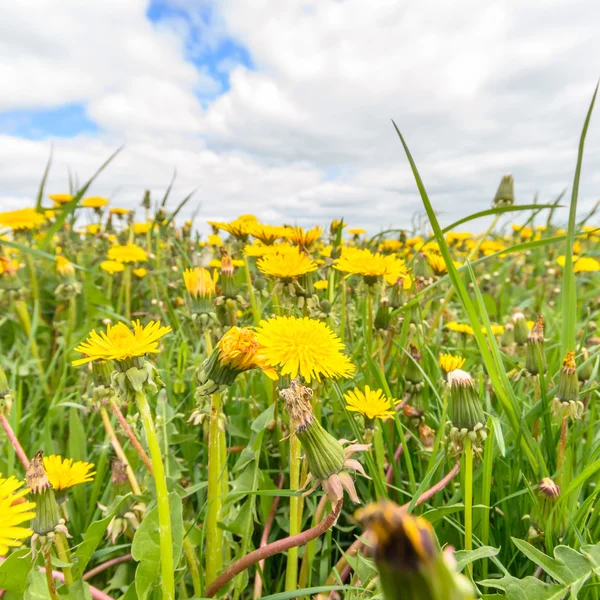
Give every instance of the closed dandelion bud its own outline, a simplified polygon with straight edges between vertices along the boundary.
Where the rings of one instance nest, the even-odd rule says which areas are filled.
[[[514,195],[514,179],[512,175],[508,174],[509,175],[504,175],[502,179],[492,203],[493,208],[505,206],[512,206],[515,200]]]
[[[559,374],[557,392],[552,404],[552,409],[555,416],[562,418],[580,418],[584,408],[582,403],[579,399],[579,383],[574,356],[575,352],[567,352],[563,365]]]
[[[432,450],[435,438],[435,431],[425,423],[420,423],[418,427],[419,438],[425,450]]]
[[[404,277],[399,277],[397,281],[391,286],[389,296],[389,301],[391,309],[396,309],[401,307],[404,303]]]
[[[374,325],[376,329],[385,331],[389,329],[390,319],[390,312],[389,301],[387,297],[383,297],[380,301],[377,311],[375,316]]]
[[[151,200],[150,191],[146,189],[141,205],[146,209],[150,209],[151,204]]]
[[[532,375],[538,375],[541,369],[544,374],[547,370],[546,359],[544,349],[544,323],[541,314],[532,328],[527,340],[526,357],[526,370]]]
[[[371,504],[356,513],[356,517],[364,528],[379,575],[384,598],[390,600],[470,600],[475,598],[474,591],[467,579],[455,571],[455,563],[451,553],[441,551],[438,544],[431,524],[423,518],[410,515],[406,510],[389,501],[382,501],[376,504]]]
[[[409,350],[410,356],[407,358],[405,374],[405,378],[407,383],[407,391],[411,393],[415,391],[418,391],[423,388],[423,375],[421,370],[418,365],[421,360],[421,355],[417,347],[411,344]]]
[[[435,274],[431,265],[425,253],[420,252],[415,259],[413,269],[413,273],[415,277],[425,281],[431,280]]]
[[[221,275],[220,279],[221,283],[221,295],[226,298],[231,299],[236,299],[238,295],[238,292],[235,275],[235,269],[231,258],[225,250],[221,247]]]
[[[516,343],[520,345],[524,345],[527,343],[529,335],[529,329],[523,313],[518,311],[513,314],[512,320],[514,327],[514,339]]]
[[[503,334],[501,340],[501,346],[505,348],[512,346],[515,342],[515,330],[514,326],[512,322],[508,322],[505,326]]]
[[[560,497],[561,489],[551,478],[547,477],[541,480],[536,491],[537,506],[534,510],[531,517],[533,526],[540,531],[545,531],[549,528],[554,534],[559,536],[563,534],[566,523],[563,516],[556,512],[553,513],[554,508]]]
[[[30,526],[35,534],[42,536],[54,531],[56,527],[60,525],[59,507],[55,497],[54,491],[46,473],[43,462],[43,451],[40,450],[32,460],[28,469],[25,477],[27,485],[36,504],[35,516],[32,520]]]
[[[449,407],[449,416],[452,427],[449,436],[452,442],[461,442],[466,436],[470,437],[475,447],[485,440],[487,436],[485,425],[486,421],[481,402],[479,398],[474,379],[466,372],[456,368],[448,374],[448,383],[450,388]]]
[[[592,377],[594,368],[594,360],[590,360],[589,352],[587,348],[583,348],[582,355],[582,363],[578,370],[578,377],[581,382],[588,381]],[[0,393],[0,399],[1,397],[1,391]]]

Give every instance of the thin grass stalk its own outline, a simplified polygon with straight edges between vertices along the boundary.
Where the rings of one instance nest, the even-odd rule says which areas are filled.
[[[482,546],[487,546],[489,542],[490,522],[490,512],[491,492],[493,473],[493,466],[495,427],[493,421],[488,420],[488,426],[489,434],[484,447],[483,469],[481,499],[482,509],[482,516],[480,526],[480,537]],[[483,579],[486,579],[488,574],[488,558],[483,558],[482,565]]]
[[[29,467],[29,460],[18,439],[6,417],[4,414],[0,414],[0,422],[6,434],[8,439],[12,446],[16,454],[23,466],[26,471]]]
[[[464,440],[464,446],[463,450],[464,458],[464,520],[465,538],[464,549],[468,551],[472,550],[473,522],[472,514],[473,498],[473,453],[472,442],[468,434]],[[471,562],[468,566],[469,573],[472,578],[473,575],[473,567]]]
[[[125,316],[127,320],[131,320],[131,281],[132,269],[131,264],[126,264],[123,276],[125,295]]]
[[[208,506],[205,524],[206,536],[205,554],[206,558],[205,570],[205,582],[209,585],[216,579],[223,566],[222,530],[218,526],[222,505],[222,498],[221,473],[222,469],[221,458],[220,424],[219,423],[221,411],[221,393],[216,393],[211,396],[211,411],[209,423],[208,456],[208,485],[207,498]]]

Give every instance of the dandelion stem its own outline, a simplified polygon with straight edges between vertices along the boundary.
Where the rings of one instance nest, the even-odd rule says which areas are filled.
[[[150,454],[154,468],[154,479],[155,483],[159,525],[161,566],[163,593],[163,600],[174,600],[175,596],[173,553],[173,542],[171,530],[171,522],[167,484],[159,443],[147,398],[143,392],[135,392],[136,402],[146,434]]]
[[[58,533],[55,538],[55,545],[58,556],[60,560],[66,563],[70,563],[71,559],[67,540],[64,533]],[[73,583],[72,567],[63,567],[62,570],[63,571],[65,584],[68,586]]]
[[[113,448],[119,460],[126,465],[126,474],[132,490],[134,494],[140,496],[142,492],[134,473],[114,430],[107,412],[105,408],[101,408],[100,413],[104,426]]]
[[[124,275],[125,301],[125,316],[127,320],[131,320],[131,271],[132,269],[130,264],[127,264],[125,268]]]
[[[44,552],[44,559],[46,580],[49,594],[52,600],[60,600],[56,590],[56,585],[54,581],[52,569],[51,558],[50,550],[49,549]]]
[[[568,417],[563,417],[561,424],[561,431],[557,454],[557,471],[561,470],[563,466],[565,455],[567,438],[568,434]],[[562,479],[562,475],[559,475],[560,479]]]
[[[300,483],[300,442],[296,434],[290,435],[289,451],[290,473],[290,490],[298,490]],[[297,547],[289,549],[287,560],[285,591],[292,591],[297,589],[298,563],[298,552]],[[300,530],[300,498],[297,496],[290,496],[290,519],[289,528],[290,536],[294,536],[298,534]]]
[[[472,515],[473,493],[473,455],[472,442],[468,434],[464,440],[464,454],[465,458],[464,465],[464,473],[465,477],[464,490],[464,516],[465,538],[464,549],[468,551],[472,550]],[[471,578],[473,574],[472,562],[468,567]]]
[[[211,411],[209,425],[208,454],[208,494],[207,498],[208,506],[206,518],[204,525],[206,533],[206,545],[205,549],[206,559],[206,572],[205,577],[207,584],[211,584],[216,578],[222,567],[223,560],[222,531],[218,528],[218,523],[221,512],[222,502],[221,469],[221,442],[220,435],[221,393],[214,393],[211,398]]]
[[[202,596],[202,590],[199,569],[197,558],[192,545],[187,536],[183,539],[183,549],[185,554],[188,567],[191,576],[195,596],[200,597]]]
[[[29,468],[29,460],[11,426],[6,418],[5,414],[0,414],[0,422],[17,456],[26,470]]]
[[[244,255],[244,261],[245,275],[248,292],[252,309],[253,321],[256,327],[260,323],[261,317],[255,292],[254,291],[251,278],[249,263],[249,259],[247,255]]]

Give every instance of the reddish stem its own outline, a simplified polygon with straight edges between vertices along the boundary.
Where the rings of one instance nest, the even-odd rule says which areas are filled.
[[[386,475],[386,482],[388,485],[392,483],[393,479],[393,464],[389,465]],[[400,443],[394,454],[394,463],[398,463],[403,451],[403,447]]]
[[[29,468],[29,460],[27,456],[19,442],[15,434],[7,420],[5,414],[0,414],[0,421],[5,431],[7,436],[17,455],[26,470]]]
[[[280,499],[280,496],[275,496],[261,537],[259,548],[267,546],[270,533]],[[254,598],[260,598],[262,595],[262,574],[264,571],[265,559],[260,560],[254,583]],[[283,487],[284,479],[284,475],[280,473],[277,483],[277,488],[280,489]]]
[[[134,433],[131,429],[114,398],[111,398],[110,403],[113,411],[126,435],[151,474],[153,474],[153,466],[151,460],[137,439]]]
[[[82,579],[86,581],[112,567],[122,563],[128,562],[132,558],[132,554],[129,553],[124,555],[111,559],[95,567],[83,575]]]
[[[260,561],[274,555],[285,551],[295,547],[301,546],[316,538],[320,537],[334,525],[338,518],[342,508],[343,500],[340,500],[335,507],[323,521],[314,527],[296,535],[285,538],[259,548],[238,560],[231,565],[205,589],[205,597],[211,598],[224,586],[238,574]]]

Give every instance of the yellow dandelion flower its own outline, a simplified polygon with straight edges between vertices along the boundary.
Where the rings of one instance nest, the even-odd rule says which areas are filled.
[[[141,267],[139,268],[133,269],[133,274],[140,279],[144,278],[147,274],[148,272],[145,268]]]
[[[268,365],[280,368],[281,375],[289,375],[294,378],[301,374],[307,382],[315,379],[321,382],[321,378],[346,377],[352,374],[354,367],[348,358],[343,354],[344,346],[340,339],[325,323],[307,317],[301,318],[281,316],[261,321],[257,330],[257,339],[264,347],[264,354]]]
[[[269,254],[260,259],[257,263],[257,267],[262,273],[282,279],[285,283],[311,272],[317,270],[317,266],[313,260],[303,252],[296,249],[292,251],[281,254]]]
[[[26,208],[24,209],[14,210],[12,211],[0,212],[0,228],[5,227],[14,231],[25,230],[32,230],[37,228],[46,221],[44,215],[31,208]]]
[[[402,247],[402,243],[398,240],[384,240],[379,246],[379,251],[386,254],[394,253],[399,251]]]
[[[43,463],[48,479],[55,491],[64,490],[78,484],[93,481],[93,477],[95,473],[93,464],[86,462],[78,461],[74,463],[72,458],[64,459],[58,455],[43,456]]]
[[[471,326],[467,324],[459,323],[455,321],[452,321],[445,324],[445,328],[449,330],[457,333],[468,334],[473,335],[473,330]]]
[[[446,373],[448,373],[454,370],[462,368],[464,364],[466,359],[462,357],[450,354],[440,354],[439,359],[439,364],[442,370]]]
[[[580,257],[574,264],[574,273],[585,272],[594,272],[600,270],[600,262],[594,258],[588,257]]]
[[[301,227],[295,227],[288,229],[285,235],[290,241],[303,248],[307,248],[318,239],[321,237],[323,231],[321,227],[316,226],[311,229],[306,230]]]
[[[285,228],[281,226],[275,226],[258,223],[252,223],[249,229],[250,235],[266,245],[271,245],[277,240],[285,236],[287,232]]]
[[[65,276],[71,276],[75,274],[75,269],[72,263],[68,259],[61,255],[56,255],[56,269],[59,274]]]
[[[244,215],[236,219],[227,223],[219,223],[219,228],[229,233],[233,236],[240,239],[246,239],[250,234],[250,230],[257,220],[253,215]]]
[[[6,274],[9,275],[15,273],[20,267],[19,263],[14,260],[4,256],[0,256],[0,275]]]
[[[92,235],[96,235],[100,230],[100,226],[97,224],[90,224],[88,225],[87,225],[85,230],[88,234]]]
[[[110,260],[115,260],[123,263],[142,262],[147,261],[147,254],[145,250],[135,244],[130,243],[123,245],[115,245],[109,248],[107,255]]]
[[[112,215],[119,216],[123,216],[129,214],[130,210],[125,208],[119,207],[112,207],[108,212]]]
[[[52,200],[55,204],[57,206],[71,202],[73,200],[73,196],[70,194],[53,194],[48,196],[50,200]]]
[[[374,254],[367,249],[349,248],[344,249],[341,257],[334,262],[334,269],[351,274],[359,274],[363,276],[365,282],[369,285],[373,285],[383,277],[389,285],[394,285],[401,276],[409,275],[405,263],[394,256],[390,255],[383,255],[378,252]]]
[[[333,246],[331,245],[326,245],[319,249],[319,255],[324,257],[326,258],[330,258],[333,250]]]
[[[21,489],[24,483],[18,480],[13,476],[4,479],[0,473],[0,556],[5,556],[10,547],[19,547],[23,540],[31,536],[33,532],[28,528],[18,526],[23,523],[29,521],[35,517],[35,503],[24,500],[24,496],[28,493],[29,489]]]
[[[379,418],[383,420],[394,416],[395,412],[394,407],[394,402],[389,398],[385,396],[384,392],[380,389],[372,390],[366,385],[363,392],[358,387],[344,394],[347,403],[346,407],[349,411],[358,412],[365,416],[369,420],[373,420]]]
[[[146,326],[142,326],[139,321],[132,322],[133,330],[121,322],[114,326],[108,325],[106,333],[92,330],[86,341],[74,349],[87,357],[77,360],[71,363],[76,366],[95,360],[123,360],[136,357],[141,357],[149,353],[159,353],[158,340],[171,331],[169,326],[160,327],[160,322],[150,321]]]
[[[84,207],[97,209],[105,206],[109,203],[107,199],[102,197],[96,196],[92,196],[86,198],[82,200],[81,205]]]
[[[365,229],[361,228],[353,228],[347,230],[349,234],[356,236],[362,235],[367,233],[367,231]]]
[[[183,274],[184,281],[186,289],[193,298],[202,297],[211,297],[215,295],[216,287],[216,283],[218,278],[218,274],[215,270],[213,275],[206,269],[198,267],[194,267],[193,269],[186,269]]]
[[[430,265],[435,273],[439,275],[447,272],[447,268],[444,259],[438,254],[430,252],[426,254],[427,261]]]
[[[318,290],[324,290],[328,289],[328,284],[329,284],[328,280],[320,280],[315,282],[314,281],[313,287]]]
[[[446,240],[449,245],[455,244],[459,244],[463,242],[472,238],[473,234],[470,232],[448,232],[445,237]]]
[[[274,369],[267,364],[263,351],[263,347],[259,342],[255,331],[249,328],[241,328],[233,326],[219,341],[218,344],[220,365],[226,366],[235,371],[239,372],[255,368],[261,368],[271,379],[277,379],[277,375]]]
[[[116,261],[110,260],[106,260],[100,263],[100,268],[111,275],[114,275],[115,273],[124,271],[125,267],[123,263]]]
[[[223,247],[224,245],[223,241],[219,235],[217,234],[208,235],[207,244],[210,245],[218,247]]]
[[[138,223],[133,223],[133,230],[135,235],[144,235],[149,231],[152,226],[153,222],[136,222]]]
[[[56,214],[57,213],[53,210],[51,209],[48,209],[44,210],[44,215],[47,220],[52,220],[55,218]]]
[[[504,333],[504,326],[502,325],[495,324],[491,324],[490,328],[491,328],[492,333],[494,336],[501,335]],[[486,335],[487,335],[487,331],[483,326],[482,328],[482,332]]]

